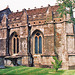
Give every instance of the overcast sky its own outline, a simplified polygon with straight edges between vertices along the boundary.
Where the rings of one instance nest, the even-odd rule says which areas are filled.
[[[16,10],[19,10],[20,11],[25,8],[28,9],[28,8],[33,9],[35,7],[40,8],[38,7],[45,6],[43,7],[48,6],[49,3],[51,6],[55,5],[56,1],[57,0],[0,0],[0,10],[1,10],[7,7],[7,4],[11,10],[12,11],[16,12]]]

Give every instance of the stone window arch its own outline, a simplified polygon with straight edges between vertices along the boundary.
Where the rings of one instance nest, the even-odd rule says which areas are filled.
[[[18,34],[15,32],[13,32],[12,39],[12,54],[17,54],[19,51],[19,42],[20,40]]]
[[[32,39],[33,43],[33,54],[42,54],[43,50],[43,37],[42,33],[38,30],[36,30],[33,34],[33,41]]]

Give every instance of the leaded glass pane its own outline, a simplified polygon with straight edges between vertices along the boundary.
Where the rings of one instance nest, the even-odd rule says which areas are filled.
[[[42,53],[42,37],[40,35],[39,40],[39,53]]]
[[[38,51],[38,39],[39,38],[35,37],[35,52],[37,55]]]

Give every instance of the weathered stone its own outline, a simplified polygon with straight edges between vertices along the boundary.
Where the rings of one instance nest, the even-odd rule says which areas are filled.
[[[54,61],[52,57],[53,56],[57,56],[58,54],[58,59],[61,60],[62,60],[62,67],[63,69],[67,69],[72,66],[75,65],[75,62],[73,61],[75,56],[74,53],[75,55],[74,47],[75,49],[74,34],[73,25],[72,23],[68,23],[66,22],[68,18],[65,18],[65,16],[62,18],[56,18],[60,15],[55,11],[60,7],[58,6],[49,6],[44,8],[40,8],[29,10],[23,9],[23,11],[9,14],[10,15],[4,15],[1,20],[0,27],[0,56],[5,56],[5,65],[13,66],[20,65],[32,66],[39,67],[51,67],[52,69],[53,65],[52,66],[51,61],[55,62]],[[3,62],[3,60],[1,57],[1,62]],[[8,57],[7,55],[6,57],[6,53],[8,53]]]

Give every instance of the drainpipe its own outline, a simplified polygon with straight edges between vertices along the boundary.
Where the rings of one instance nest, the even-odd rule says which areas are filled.
[[[52,12],[52,19],[54,27],[54,51],[57,57],[58,55],[57,54],[55,44],[56,46],[55,42],[56,44],[55,39],[56,38],[55,35],[56,35],[55,28],[55,24],[53,11]]]
[[[9,32],[10,30],[8,24],[8,18],[6,16],[6,21],[7,33],[6,44],[6,54],[8,57],[9,53]]]
[[[73,25],[74,37],[74,51],[75,49],[75,22]],[[75,18],[75,17],[74,16],[74,18]]]
[[[75,23],[73,23],[73,27],[74,35],[74,51],[75,49]],[[72,18],[74,18],[75,20],[75,6],[73,12],[72,10],[72,6],[71,8],[72,14]]]
[[[31,60],[32,60],[31,47],[31,36],[30,38],[31,32],[31,25],[28,25],[28,66],[31,66],[32,65]]]
[[[31,25],[28,25],[28,53],[31,54],[31,52],[30,48],[31,48],[30,42],[31,38],[30,40],[31,30]]]
[[[28,26],[28,66],[31,66],[33,64],[31,63],[32,59],[31,48],[31,25],[28,23],[27,22]]]

